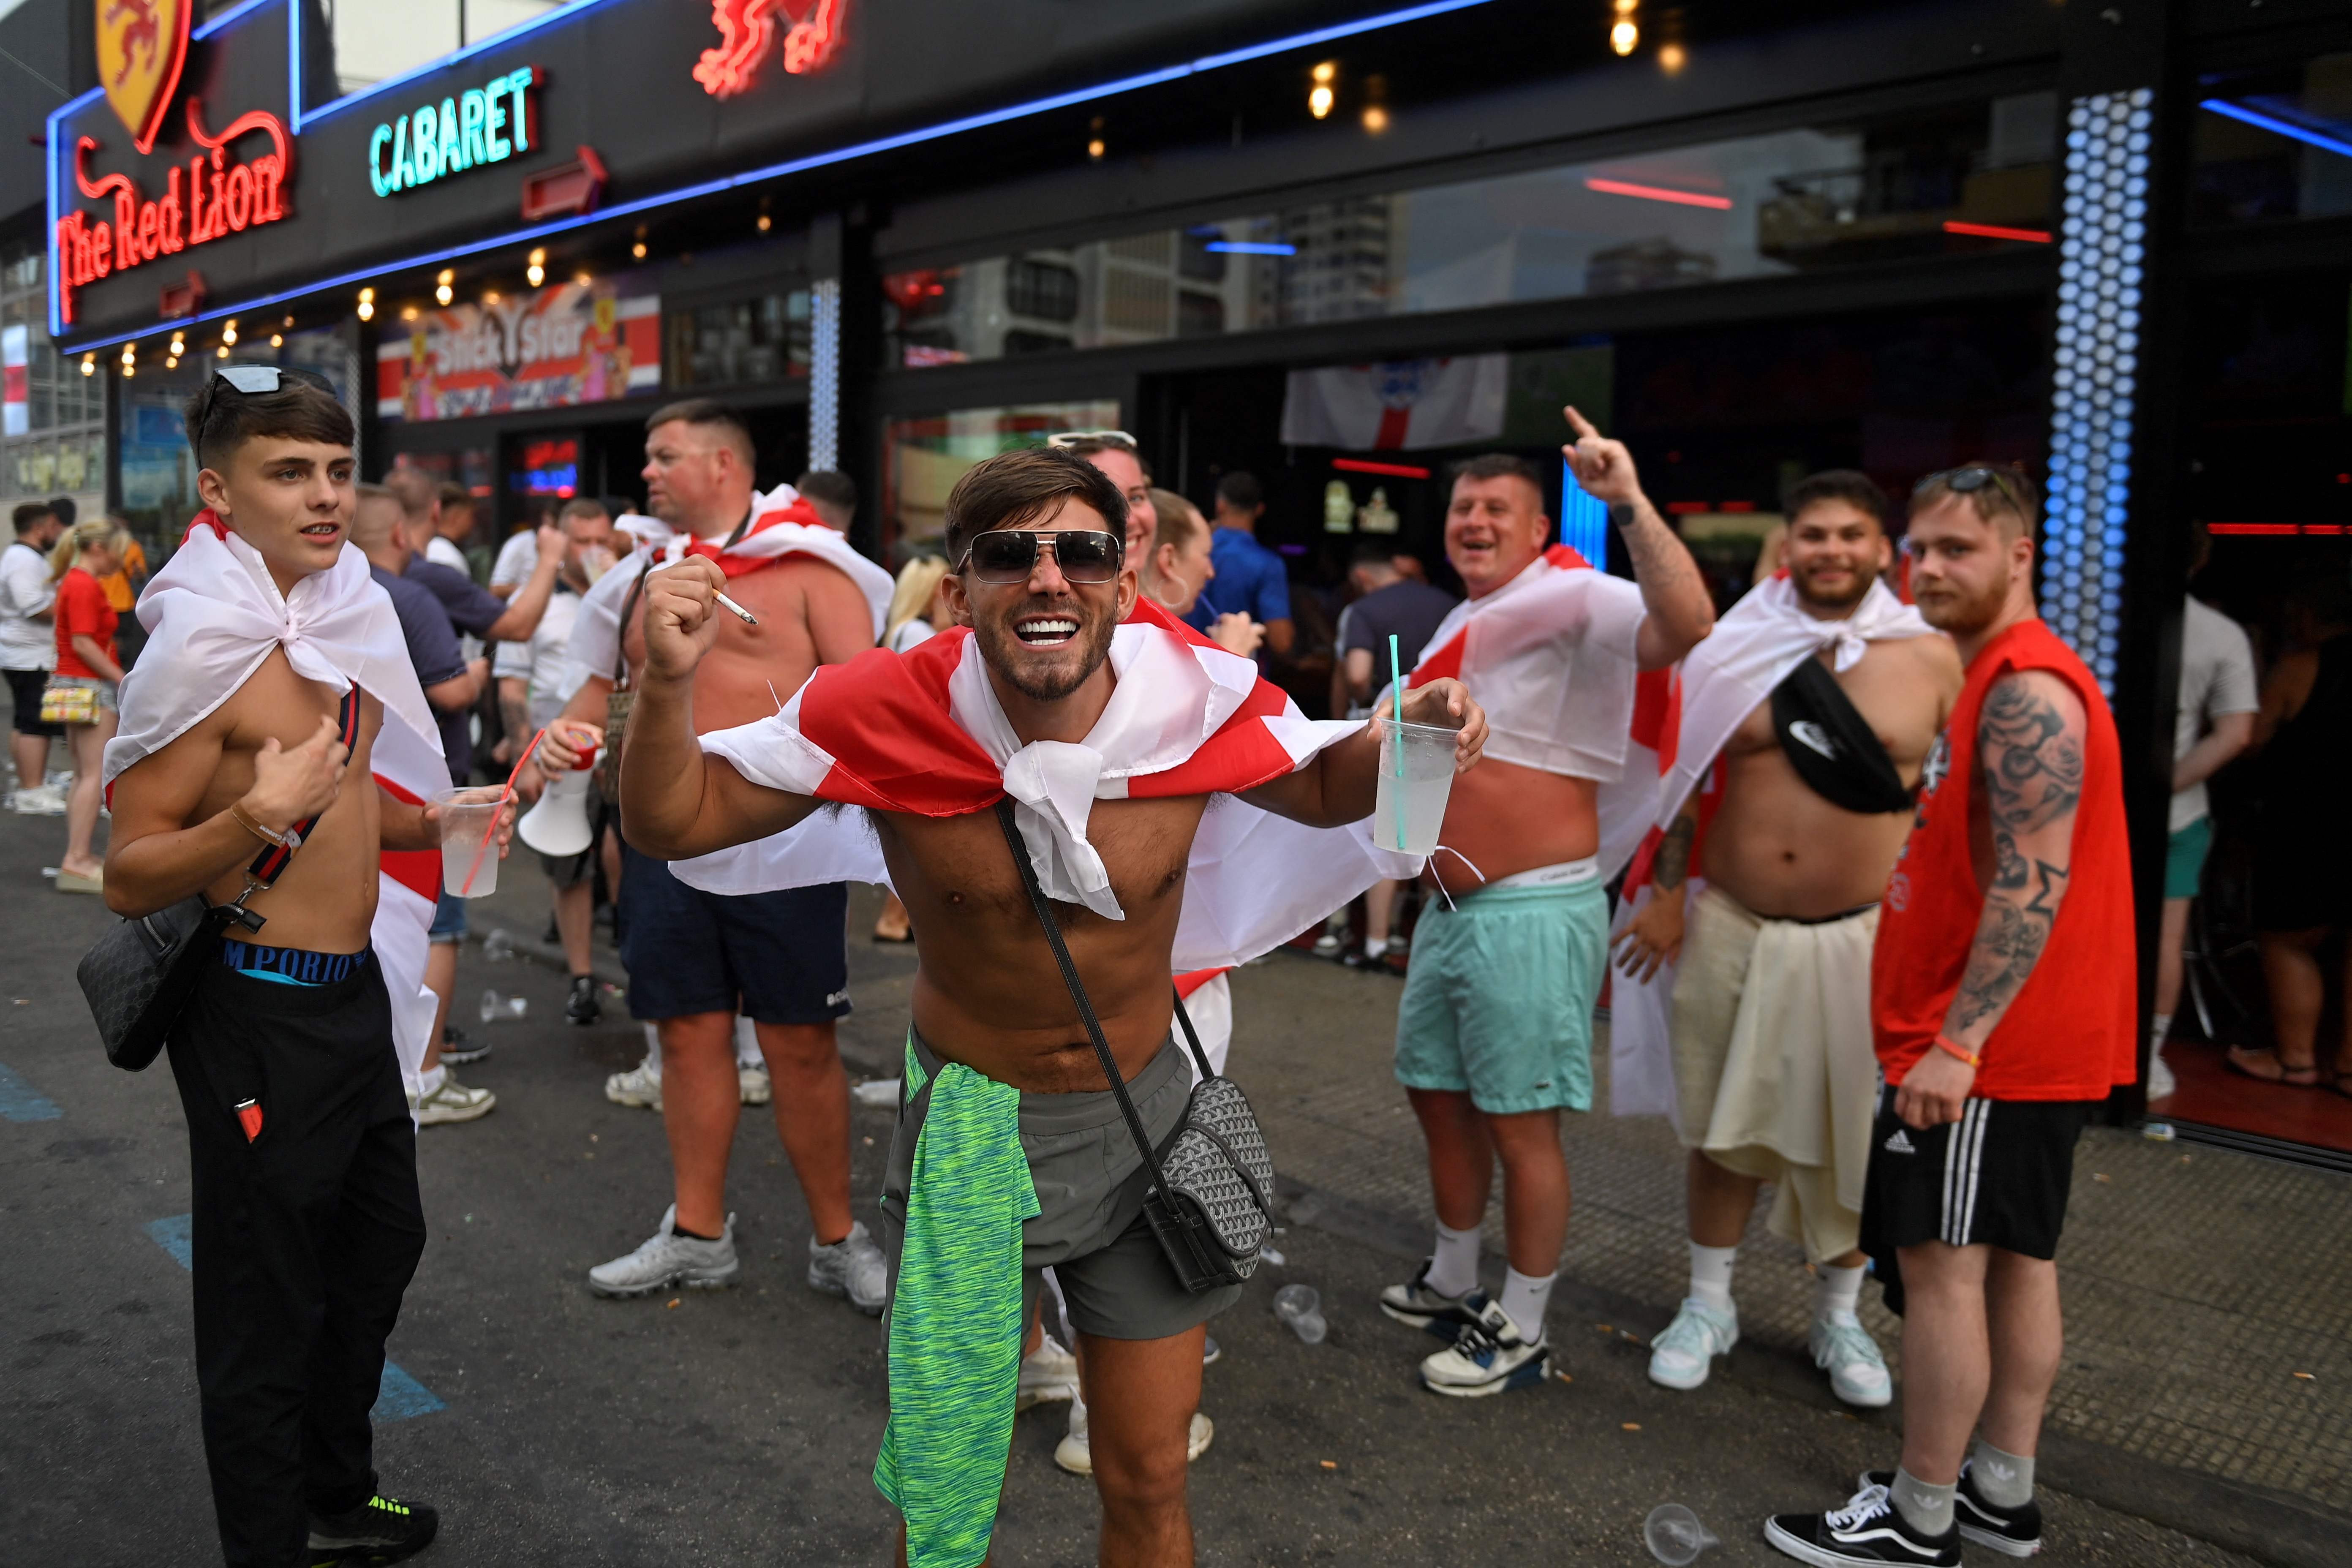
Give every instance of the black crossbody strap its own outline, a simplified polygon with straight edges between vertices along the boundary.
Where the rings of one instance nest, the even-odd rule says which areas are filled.
[[[289,831],[283,843],[267,845],[247,868],[248,881],[265,889],[282,874],[297,849],[315,827],[319,818],[315,816],[298,824]],[[341,703],[340,716],[340,739],[348,754],[355,741],[361,708],[359,689],[355,682],[348,688]]]
[[[630,619],[643,592],[646,580],[654,569],[654,564],[650,558],[631,586],[621,609],[616,633],[615,666],[613,678],[615,688],[625,688],[627,684],[627,672],[625,648],[626,633]]]
[[[1181,992],[1173,992],[1175,1016],[1179,1022],[1187,1043],[1198,1066],[1202,1080],[1205,1082],[1216,1077],[1200,1043],[1185,1005]]]
[[[995,812],[1038,921],[1043,929],[1124,1118],[1150,1173],[1154,1191],[1164,1185],[1160,1161],[1131,1100],[1077,971],[1042,889],[1016,824],[1012,798],[1004,797],[996,802]],[[1192,1032],[1189,1019],[1184,1026],[1189,1037]]]

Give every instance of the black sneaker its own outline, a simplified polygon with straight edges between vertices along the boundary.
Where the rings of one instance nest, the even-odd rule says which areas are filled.
[[[1341,955],[1341,963],[1349,969],[1362,971],[1386,972],[1389,967],[1384,955],[1372,955],[1361,947],[1349,950]]]
[[[2042,1516],[2037,1501],[2030,1500],[2020,1509],[2000,1508],[1987,1501],[1972,1483],[1972,1459],[1963,1463],[1955,1500],[1956,1523],[1963,1539],[2013,1557],[2036,1555],[2042,1549]],[[1892,1486],[1894,1471],[1865,1471],[1861,1478],[1862,1486]]]
[[[437,1532],[438,1514],[431,1506],[376,1495],[356,1509],[334,1516],[312,1515],[310,1523],[309,1561],[312,1567],[387,1564],[407,1558],[429,1546]]]
[[[492,1045],[487,1040],[478,1042],[465,1031],[454,1026],[445,1026],[443,1030],[440,1059],[446,1064],[463,1065],[485,1059],[491,1054]]]
[[[575,1026],[593,1026],[602,1019],[602,1008],[596,991],[596,983],[593,975],[572,976],[570,993],[564,1010],[565,1021]]]
[[[1384,1287],[1380,1297],[1381,1310],[1394,1321],[1423,1330],[1451,1343],[1459,1329],[1477,1323],[1477,1313],[1469,1304],[1469,1296],[1476,1294],[1475,1289],[1461,1297],[1448,1296],[1428,1286],[1427,1277],[1434,1258],[1426,1258],[1409,1283]]]
[[[1773,1515],[1765,1523],[1765,1540],[1780,1552],[1818,1568],[1872,1568],[1875,1565],[1904,1564],[1915,1568],[1957,1568],[1962,1560],[1959,1531],[1956,1527],[1940,1537],[1927,1537],[1913,1530],[1895,1506],[1887,1487],[1874,1483],[1864,1488],[1844,1508],[1823,1514]]]

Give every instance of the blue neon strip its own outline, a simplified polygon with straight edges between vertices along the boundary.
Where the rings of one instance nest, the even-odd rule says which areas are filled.
[[[413,257],[395,259],[226,305],[172,323],[179,328],[258,310],[391,273],[436,265],[749,185],[1184,79],[1227,65],[1482,5],[1489,0],[1427,0],[1427,3],[1043,98],[791,160],[604,208],[597,211]],[[167,329],[161,327],[67,344],[56,315],[54,279],[50,287],[53,342],[61,354],[105,348]],[[610,0],[585,0],[546,16],[568,18]],[[56,119],[100,94],[94,91],[52,115],[51,149],[56,148]],[[436,64],[436,69],[475,50],[469,49]],[[500,37],[546,23],[536,19]],[[52,239],[58,205],[52,190]]]
[[[2242,107],[2229,100],[2216,98],[2201,100],[2200,108],[2347,157],[2352,157],[2352,143],[2328,136],[2290,121]]]
[[[1563,460],[1560,542],[1580,553],[1599,571],[1608,571],[1609,506],[1583,489],[1578,482],[1571,468]]]
[[[1274,242],[1212,241],[1203,246],[1204,252],[1214,253],[1289,257],[1297,255],[1297,246],[1288,243]]]

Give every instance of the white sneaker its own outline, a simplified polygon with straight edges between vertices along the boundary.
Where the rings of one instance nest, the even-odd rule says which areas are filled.
[[[1892,1402],[1892,1381],[1878,1347],[1856,1315],[1847,1310],[1816,1314],[1809,1333],[1809,1345],[1817,1366],[1828,1371],[1833,1394],[1845,1404],[1866,1408],[1884,1407]]]
[[[496,1107],[496,1094],[487,1089],[464,1086],[444,1068],[444,1080],[436,1089],[422,1096],[411,1095],[408,1102],[421,1125],[463,1122],[479,1119]]]
[[[1024,1356],[1021,1363],[1015,1408],[1017,1413],[1041,1404],[1078,1401],[1080,1394],[1079,1374],[1075,1355],[1050,1334],[1045,1334],[1037,1350]]]
[[[764,1064],[748,1064],[738,1062],[738,1074],[740,1104],[751,1106],[765,1106],[772,1102],[772,1093],[771,1076]]]
[[[2174,1073],[2159,1052],[2150,1056],[2147,1086],[2147,1099],[2152,1101],[2168,1098],[2176,1091],[2177,1082]]]
[[[1693,1297],[1685,1300],[1672,1323],[1654,1339],[1647,1374],[1652,1382],[1666,1388],[1687,1391],[1702,1386],[1710,1376],[1712,1358],[1727,1353],[1738,1343],[1739,1333],[1736,1310],[1727,1314]]]
[[[851,1231],[840,1242],[821,1247],[811,1235],[809,1245],[808,1285],[821,1292],[842,1297],[868,1316],[880,1316],[888,1297],[887,1261],[862,1222],[854,1222]]]
[[[648,1109],[659,1113],[662,1110],[661,1078],[649,1060],[628,1071],[608,1075],[604,1090],[608,1100],[623,1106]]]
[[[1057,1446],[1053,1458],[1057,1467],[1073,1475],[1092,1476],[1092,1467],[1086,1404],[1082,1399],[1073,1399],[1067,1433]],[[1213,1423],[1202,1413],[1195,1411],[1189,1426],[1187,1464],[1197,1460],[1213,1443],[1214,1432]]]
[[[1548,1342],[1540,1333],[1531,1343],[1497,1301],[1480,1291],[1473,1293],[1464,1304],[1473,1311],[1475,1321],[1460,1328],[1451,1347],[1425,1358],[1421,1364],[1422,1383],[1431,1392],[1456,1397],[1483,1397],[1539,1384],[1548,1374]]]
[[[615,1300],[640,1297],[676,1284],[695,1289],[733,1286],[740,1271],[733,1238],[734,1214],[729,1214],[721,1237],[712,1241],[680,1236],[674,1232],[676,1205],[667,1208],[656,1232],[632,1252],[590,1269],[587,1282],[593,1293]]]
[[[68,807],[65,792],[46,785],[31,788],[16,790],[7,798],[7,810],[21,815],[45,816],[63,816]]]

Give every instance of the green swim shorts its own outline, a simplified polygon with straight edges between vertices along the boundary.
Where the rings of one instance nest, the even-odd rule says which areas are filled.
[[[1479,1110],[1505,1114],[1556,1108],[1588,1110],[1591,1102],[1591,1020],[1603,970],[1608,917],[1606,888],[1596,879],[1569,885],[1490,888],[1469,896],[1450,910],[1438,902],[1426,907],[1414,931],[1398,1025],[1396,1077],[1406,1088],[1468,1093]]]
[[[2209,816],[2200,817],[2185,827],[2168,836],[2165,881],[2165,899],[2168,900],[2194,899],[2200,890],[2202,870],[2214,839],[2213,819]]]

